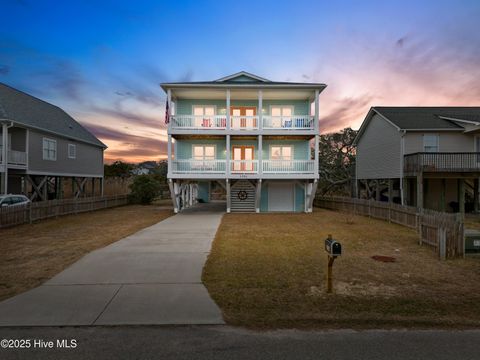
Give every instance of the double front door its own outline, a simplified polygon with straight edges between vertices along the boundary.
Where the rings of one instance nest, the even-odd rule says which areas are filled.
[[[234,129],[242,129],[257,128],[256,111],[256,107],[237,107],[231,106],[230,110],[232,121],[231,127]]]
[[[243,171],[250,171],[248,172],[254,171],[254,146],[240,146],[234,145],[232,148],[233,162],[232,171],[242,172]]]

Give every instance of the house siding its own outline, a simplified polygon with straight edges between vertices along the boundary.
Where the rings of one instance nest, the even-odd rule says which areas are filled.
[[[376,114],[372,117],[357,146],[356,166],[358,179],[378,179],[397,178],[401,177],[401,136],[399,131],[391,124]]]
[[[423,141],[423,135],[428,134],[434,134],[439,136],[439,152],[471,152],[475,151],[475,142],[474,135],[465,134],[457,132],[407,132],[405,135],[405,154],[420,152],[424,152]]]
[[[73,174],[84,175],[103,176],[103,148],[87,144],[73,140],[69,140],[55,135],[29,130],[29,137],[28,161],[29,165],[28,170],[30,173],[41,172],[47,172],[53,174]],[[43,137],[56,140],[57,144],[57,161],[43,160]],[[72,159],[68,158],[68,144],[76,144],[76,158]]]
[[[206,99],[202,100],[191,100],[186,99],[176,101],[176,113],[179,115],[192,115],[193,107],[195,105],[212,105],[216,106],[216,111],[218,115],[226,114],[226,101],[218,100],[210,100]],[[273,105],[277,105],[294,106],[294,115],[308,115],[310,112],[310,105],[308,101],[294,100],[263,100],[262,104],[263,114],[267,115],[270,114],[270,107]],[[243,106],[258,107],[258,100],[235,100],[231,99],[231,106]]]

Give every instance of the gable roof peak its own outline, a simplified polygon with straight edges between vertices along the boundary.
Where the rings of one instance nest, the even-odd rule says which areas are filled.
[[[247,81],[254,82],[271,82],[273,81],[267,79],[245,71],[241,71],[215,80],[215,82],[233,82],[238,81],[249,82]],[[245,80],[239,80],[243,78]]]

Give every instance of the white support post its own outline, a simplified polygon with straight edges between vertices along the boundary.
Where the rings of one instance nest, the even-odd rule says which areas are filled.
[[[229,131],[231,127],[230,112],[230,89],[227,89],[226,92],[226,130]]]
[[[167,92],[167,96],[168,110],[168,114],[167,114],[169,119],[170,121],[171,110],[172,105],[171,102],[171,89],[168,89]],[[168,130],[172,129],[171,128],[171,120],[170,122],[169,120],[168,126]]]
[[[315,135],[314,158],[314,175],[317,180],[319,177],[319,135]]]
[[[256,192],[255,205],[255,209],[256,213],[259,213],[260,211],[261,193],[262,181],[262,179],[259,179],[257,182],[256,186]]]
[[[257,114],[259,123],[258,126],[258,127],[261,131],[263,127],[263,111],[262,113],[263,105],[263,94],[262,90],[258,90],[258,105]]]
[[[228,133],[226,136],[226,176],[227,178],[230,176],[231,150],[230,140],[230,136]]]
[[[172,137],[169,133],[168,137],[167,150],[168,166],[167,173],[167,177],[170,177],[172,173]]]
[[[231,203],[230,186],[230,180],[228,179],[226,179],[226,190],[227,208],[227,213],[230,213],[231,211]]]
[[[176,188],[174,183],[172,179],[169,179],[168,181],[169,189],[171,194],[172,204],[173,202],[174,213],[178,213],[178,204],[177,199]]]
[[[261,176],[263,172],[263,162],[262,164],[263,158],[263,135],[259,135],[258,138],[258,167],[259,165],[258,172]]]
[[[316,193],[318,182],[318,181],[319,180],[315,179],[311,187],[310,194],[308,201],[308,211],[310,214],[313,210],[313,205]]]
[[[319,134],[319,90],[315,90],[315,110],[314,125],[315,133],[318,134]]]

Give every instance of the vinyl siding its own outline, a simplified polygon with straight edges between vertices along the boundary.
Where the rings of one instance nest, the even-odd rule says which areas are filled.
[[[198,184],[198,198],[205,202],[209,202],[209,196],[210,182],[206,181],[199,181]]]
[[[30,130],[29,132],[28,171],[32,173],[39,172],[48,172],[54,174],[71,174],[86,175],[103,176],[103,148],[63,138],[53,135]],[[57,160],[53,161],[49,160],[43,160],[43,137],[56,140],[57,144]],[[76,144],[76,158],[72,159],[68,158],[68,144]]]
[[[201,99],[197,100],[178,100],[176,104],[176,113],[179,115],[192,115],[193,107],[195,105],[212,105],[216,106],[216,113],[220,115],[226,114],[226,101],[220,100],[206,100]],[[273,105],[279,105],[294,106],[294,115],[309,115],[310,106],[308,101],[296,100],[263,100],[262,109],[263,107],[263,114],[270,115],[270,107]],[[258,100],[235,100],[231,99],[231,106],[247,106],[258,107]]]
[[[378,115],[374,115],[364,132],[357,146],[357,179],[376,179],[399,178],[401,175],[401,136],[399,131],[392,125]]]
[[[471,152],[475,151],[475,142],[474,135],[465,134],[456,132],[408,132],[405,136],[405,154],[420,152],[424,152],[423,141],[423,134],[435,134],[439,136],[439,152]]]

